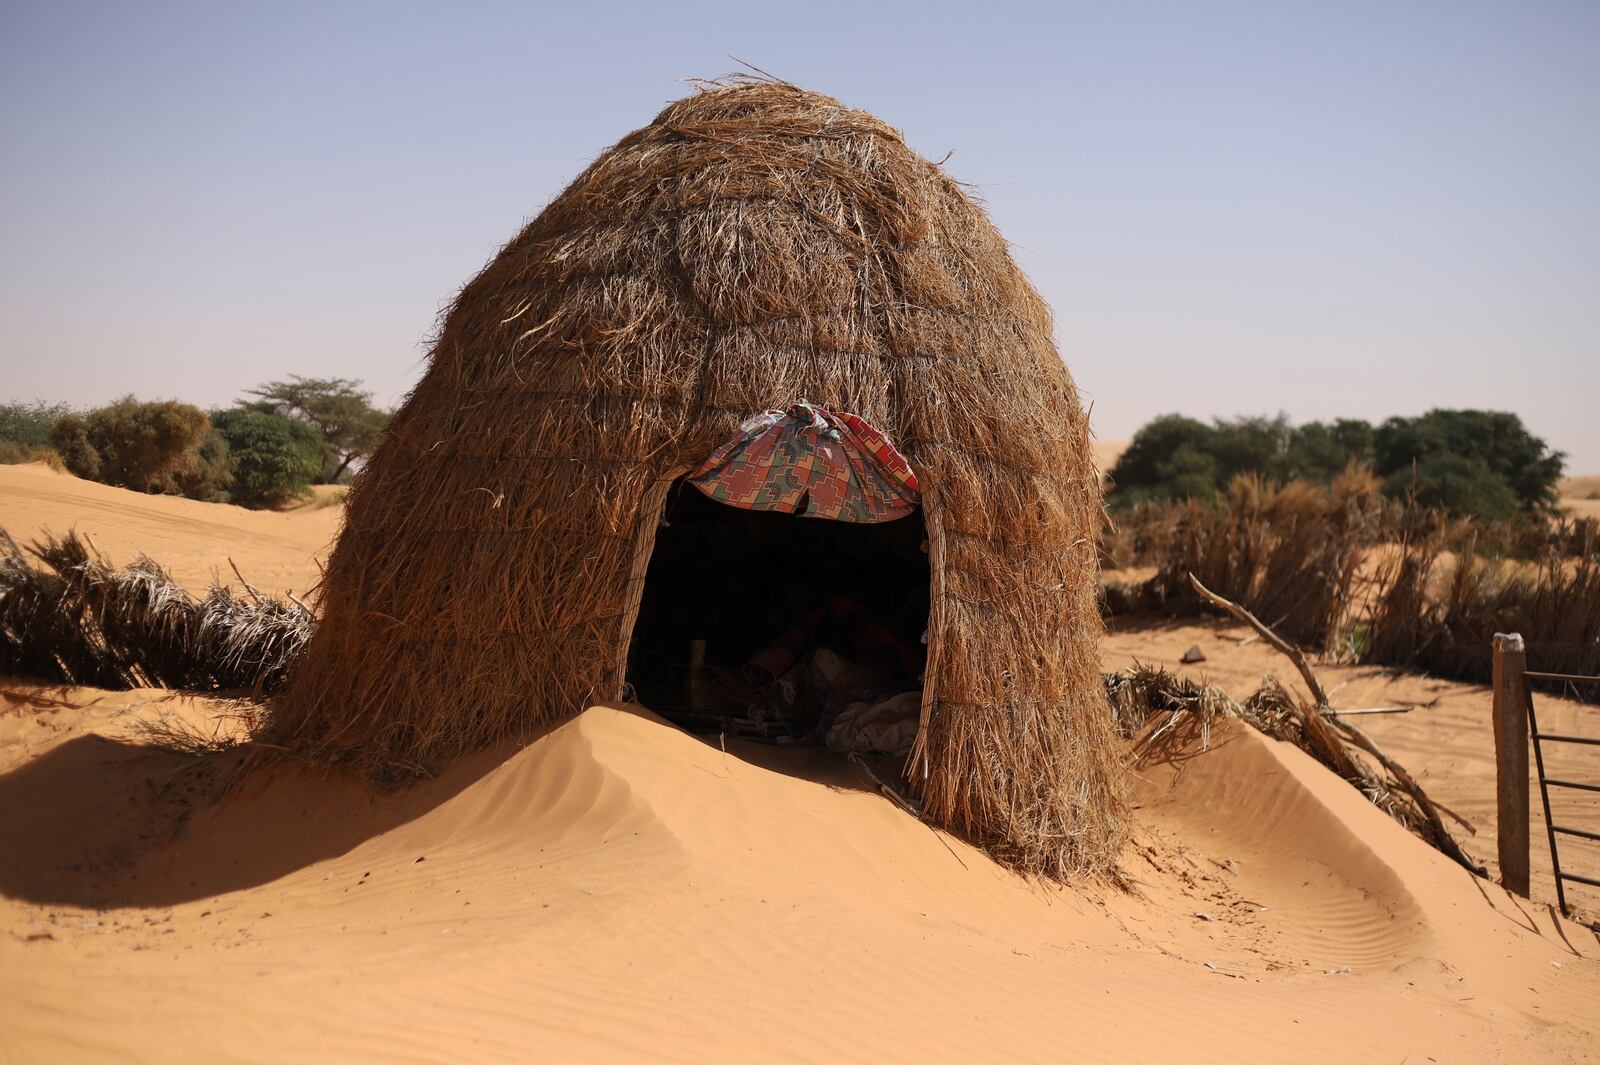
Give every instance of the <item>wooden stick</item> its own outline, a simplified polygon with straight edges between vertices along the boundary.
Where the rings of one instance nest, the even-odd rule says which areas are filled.
[[[918,728],[902,772],[912,798],[924,798],[924,787],[931,773],[928,750],[930,724],[936,704],[936,681],[943,651],[941,634],[945,627],[945,544],[942,507],[937,491],[931,486],[924,490],[921,510],[928,551],[930,574],[930,605],[926,631],[928,636]]]
[[[1299,650],[1286,642],[1265,624],[1241,606],[1207,589],[1191,572],[1188,576],[1192,587],[1203,599],[1239,620],[1249,624],[1269,644],[1291,659],[1305,681],[1318,709],[1327,709],[1329,701],[1322,687]]]
[[[262,597],[252,585],[245,579],[237,566],[229,556],[228,561],[233,571],[240,581],[243,587],[256,603],[260,604],[262,601]]]
[[[1405,713],[1415,709],[1415,704],[1406,706],[1397,706],[1351,709],[1334,709],[1330,708],[1325,712],[1334,716],[1340,716],[1376,714]]]
[[[907,813],[918,818],[922,816],[921,811],[878,775],[857,752],[852,751],[848,756],[850,760],[863,769],[878,787],[880,792]]]
[[[1331,714],[1326,693],[1302,653],[1284,640],[1245,608],[1207,589],[1191,572],[1188,576],[1192,587],[1204,600],[1253,627],[1266,642],[1290,658],[1303,678],[1315,701],[1312,712],[1318,722],[1329,723],[1354,745],[1374,758],[1417,804],[1442,852],[1477,875],[1485,875],[1486,870],[1474,863],[1461,849],[1444,825],[1437,807],[1405,769],[1386,754],[1358,727]],[[1472,827],[1457,815],[1450,815],[1467,827]],[[1303,719],[1309,724],[1310,714]]]

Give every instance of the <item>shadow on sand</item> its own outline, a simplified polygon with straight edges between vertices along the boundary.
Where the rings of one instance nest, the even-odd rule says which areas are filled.
[[[513,756],[524,743],[502,744],[462,758],[439,775],[395,791],[380,792],[345,771],[299,763],[275,763],[246,771],[219,796],[218,782],[238,767],[238,754],[215,755],[210,765],[166,748],[85,734],[66,741],[0,778],[0,894],[27,902],[95,908],[172,906],[267,883],[315,863],[337,857],[444,804]],[[724,747],[728,755],[772,771],[842,789],[878,790],[866,773],[840,756],[815,747],[780,747],[730,739]],[[629,708],[672,729],[644,708]],[[715,747],[723,745],[715,735],[697,737]]]
[[[425,814],[494,768],[510,751],[486,751],[464,759],[439,776],[395,793],[378,793],[347,774],[300,765],[272,764],[246,773],[237,785],[218,797],[217,780],[238,766],[238,754],[204,759],[160,747],[87,735],[72,738],[0,778],[0,894],[29,902],[90,907],[166,907],[268,882],[308,865],[347,852],[364,841]]]

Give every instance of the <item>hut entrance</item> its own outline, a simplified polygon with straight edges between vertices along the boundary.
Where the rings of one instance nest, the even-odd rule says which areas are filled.
[[[921,507],[898,519],[873,523],[804,517],[804,504],[793,513],[742,509],[715,500],[681,478],[670,490],[649,562],[629,653],[628,679],[637,698],[656,712],[691,729],[748,734],[784,742],[815,741],[842,750],[901,754],[916,734],[929,612],[930,572]]]

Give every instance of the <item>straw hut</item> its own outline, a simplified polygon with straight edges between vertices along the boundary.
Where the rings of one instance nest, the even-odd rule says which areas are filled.
[[[447,310],[426,371],[348,496],[347,519],[321,587],[321,623],[269,721],[274,742],[353,762],[378,776],[429,771],[458,754],[568,718],[594,702],[627,697],[641,600],[648,599],[672,487],[756,412],[804,398],[857,414],[891,439],[913,466],[922,491],[913,536],[925,552],[926,654],[920,725],[903,777],[930,821],[967,836],[1013,867],[1057,877],[1106,869],[1123,835],[1119,754],[1098,670],[1096,529],[1102,507],[1085,413],[1053,343],[1049,310],[1015,265],[1001,236],[959,185],[878,118],[784,83],[714,84],[677,103],[605,152],[493,258]]]

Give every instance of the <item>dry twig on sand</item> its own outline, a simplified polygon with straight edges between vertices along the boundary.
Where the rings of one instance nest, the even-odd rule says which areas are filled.
[[[1412,800],[1427,823],[1428,836],[1438,849],[1475,874],[1484,875],[1486,870],[1468,857],[1443,824],[1439,813],[1443,810],[1469,830],[1476,832],[1468,821],[1433,802],[1410,774],[1387,754],[1360,728],[1337,717],[1331,710],[1326,693],[1302,652],[1281,638],[1268,626],[1243,607],[1209,590],[1191,572],[1188,579],[1194,591],[1206,601],[1252,627],[1266,642],[1289,658],[1299,672],[1314,700],[1312,708],[1298,707],[1303,724],[1309,734],[1336,730],[1349,743],[1374,758]]]

